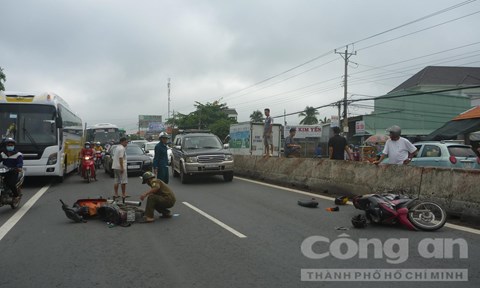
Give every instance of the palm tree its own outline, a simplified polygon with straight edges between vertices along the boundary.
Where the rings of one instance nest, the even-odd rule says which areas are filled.
[[[300,124],[307,125],[319,124],[317,123],[319,122],[316,115],[319,115],[319,112],[313,107],[311,107],[307,106],[304,111],[299,114],[299,117],[303,117],[305,118],[300,121]]]
[[[5,89],[4,83],[6,80],[6,76],[3,71],[3,68],[0,67],[0,91],[4,91]]]
[[[253,112],[250,116],[251,123],[252,122],[263,122],[264,117],[263,116],[262,112],[258,110],[254,111]]]

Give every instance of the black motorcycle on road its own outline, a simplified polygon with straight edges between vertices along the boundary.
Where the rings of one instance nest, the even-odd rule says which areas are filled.
[[[6,183],[5,176],[10,170],[15,168],[11,168],[4,166],[0,166],[0,207],[6,205],[10,205],[12,209],[16,209],[19,205],[21,198],[21,191],[24,180],[24,175],[23,171],[18,173],[17,188],[18,193],[20,196],[16,199],[13,198],[12,192],[10,188]]]

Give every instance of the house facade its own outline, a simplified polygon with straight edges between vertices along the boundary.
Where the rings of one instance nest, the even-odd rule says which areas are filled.
[[[386,134],[385,130],[394,124],[402,127],[402,135],[413,138],[420,136],[424,136],[439,128],[462,112],[472,107],[480,104],[480,88],[470,89],[464,88],[480,85],[480,67],[461,67],[429,66],[414,75],[387,94],[374,99],[374,110],[371,114],[362,116],[364,131],[360,133],[355,133],[355,123],[349,123],[349,136],[358,141],[364,136],[379,134]]]

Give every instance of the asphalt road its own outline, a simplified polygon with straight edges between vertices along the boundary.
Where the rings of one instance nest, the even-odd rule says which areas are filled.
[[[319,199],[321,207],[314,209],[297,206],[297,200],[312,197],[301,192],[238,178],[226,184],[221,177],[207,177],[183,186],[178,179],[170,178],[170,184],[177,196],[177,204],[171,211],[179,215],[170,219],[158,219],[153,224],[135,224],[130,227],[112,227],[95,218],[86,223],[74,223],[65,217],[58,199],[70,205],[78,199],[97,196],[110,197],[113,193],[113,179],[101,172],[98,182],[88,184],[75,175],[70,175],[61,185],[34,178],[26,180],[21,208],[0,207],[0,253],[2,261],[0,272],[0,287],[242,287],[386,287],[405,287],[415,285],[422,287],[480,287],[480,230],[465,231],[448,227],[435,232],[408,231],[402,227],[380,226],[369,226],[365,229],[353,229],[349,219],[360,212],[349,205],[340,207],[340,212],[329,212],[324,209],[333,206],[332,199]],[[434,281],[420,282],[394,281],[398,271],[405,273],[407,269],[464,269],[468,274],[468,281]],[[147,188],[138,177],[129,177],[128,193],[134,201]],[[327,269],[354,269],[336,281],[331,281]],[[365,280],[375,280],[378,275],[373,272],[381,273],[389,282],[365,281],[346,277],[360,276]],[[316,269],[316,274],[304,272],[304,279],[317,281],[301,281],[302,269]],[[420,248],[427,242],[434,242],[437,246],[429,245],[429,254]],[[376,242],[378,249],[363,245],[366,240]],[[450,241],[454,241],[452,257],[449,256]],[[320,259],[320,253],[329,254]],[[336,230],[342,226],[349,230]]]

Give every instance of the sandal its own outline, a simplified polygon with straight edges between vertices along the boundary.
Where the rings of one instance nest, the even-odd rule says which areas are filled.
[[[147,220],[147,217],[143,217],[137,222],[140,223],[152,223],[156,220],[152,219],[154,220]]]

